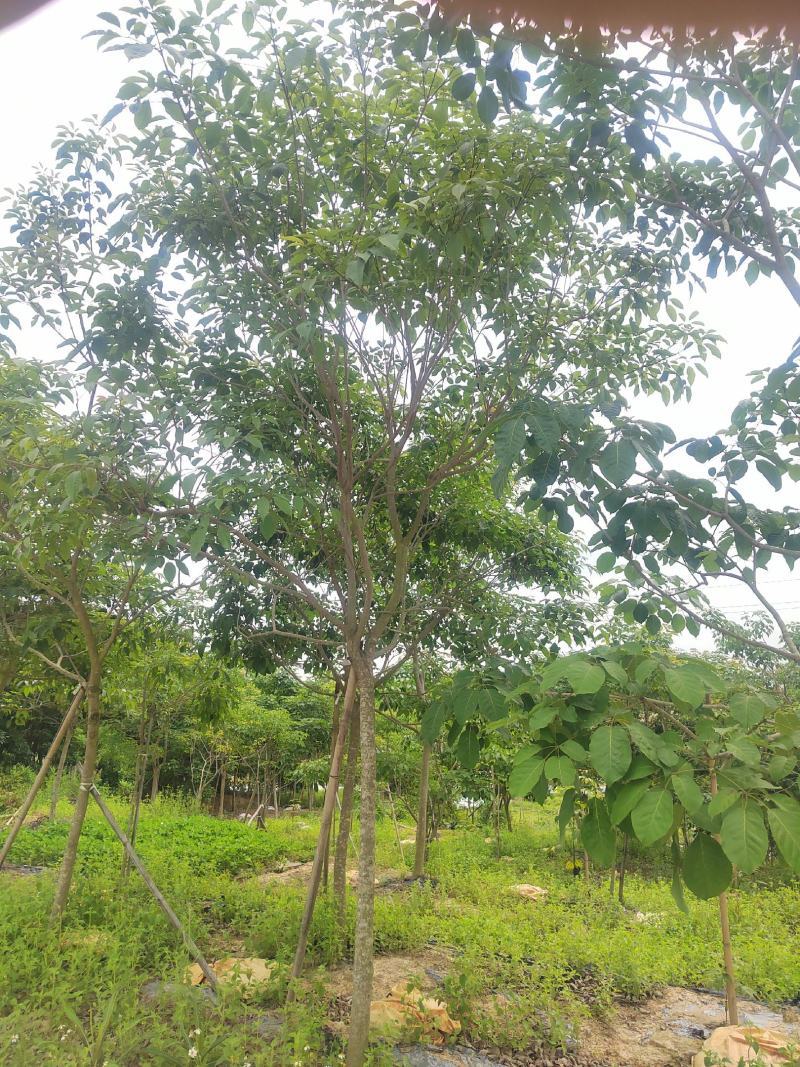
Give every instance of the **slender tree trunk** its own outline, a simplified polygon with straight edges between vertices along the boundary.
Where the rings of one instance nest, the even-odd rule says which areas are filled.
[[[507,791],[503,791],[502,801],[505,814],[507,829],[509,833],[513,832],[513,823],[510,808],[511,798]]]
[[[361,657],[357,665],[360,703],[361,788],[360,831],[357,906],[354,944],[353,987],[346,1059],[347,1067],[362,1067],[368,1043],[373,972],[376,815],[376,758],[374,680],[372,663]]]
[[[347,889],[346,872],[349,842],[352,824],[359,745],[360,718],[357,701],[352,712],[349,734],[346,771],[342,793],[339,829],[334,858],[333,888],[338,920],[342,926],[346,915],[346,901]]]
[[[161,756],[157,756],[153,758],[152,776],[150,794],[150,801],[154,802],[158,795],[161,764]]]
[[[431,755],[432,749],[430,744],[423,742],[421,766],[415,846],[414,878],[424,878],[427,848],[428,820],[428,807]]]
[[[719,894],[718,901],[725,973],[726,999],[726,1008],[729,1025],[738,1025],[739,1019],[736,980],[731,940],[727,891]],[[710,792],[712,797],[717,796],[717,776],[712,764],[710,779]],[[719,842],[719,835],[714,836]]]
[[[275,816],[276,818],[280,815],[279,798],[279,791],[277,783],[274,786],[274,802]]]
[[[629,838],[626,832],[623,841],[623,851],[619,874],[618,885],[618,899],[620,904],[624,905],[624,888],[628,855],[629,843]]]
[[[331,823],[327,830],[324,845],[323,871],[322,878],[323,887],[327,892],[329,883],[329,870],[332,835],[335,841],[336,802],[336,795],[334,800]],[[337,678],[335,686],[330,744],[331,760],[333,762],[338,742],[341,692],[340,683]],[[347,739],[343,738],[342,744]]]
[[[590,862],[588,853],[584,848],[583,853],[583,865],[584,879],[587,885],[591,882],[590,876]]]
[[[200,803],[202,802],[202,798],[205,781],[205,776],[207,765],[207,760],[204,760],[201,768],[199,784],[196,795],[196,800]]]
[[[43,758],[40,768],[21,806],[16,813],[0,852],[0,869],[4,863],[16,837],[28,814],[45,779],[55,755],[66,736],[74,725],[79,709],[84,697],[84,687],[79,687],[75,692],[69,708],[47,752]]]
[[[433,749],[430,744],[423,741],[419,791],[415,846],[414,878],[424,878],[427,850],[428,826],[428,810],[431,754]],[[412,653],[417,698],[424,703],[426,699],[425,679],[417,648],[413,646]]]
[[[329,834],[338,790],[340,768],[345,745],[345,740],[354,702],[356,685],[355,675],[351,667],[346,686],[336,743],[333,754],[328,782],[326,787],[319,832],[298,939],[296,951],[290,974],[289,999],[293,998],[294,992],[292,982],[300,977],[305,957],[308,936],[321,880],[325,849]]]
[[[100,717],[101,665],[96,649],[90,655],[93,660],[86,690],[87,713],[86,720],[86,740],[80,785],[51,911],[51,920],[59,921],[65,908],[73,876],[80,837],[88,805],[89,793],[96,772]]]
[[[223,763],[220,771],[218,804],[216,816],[221,817],[224,815],[225,805],[225,797],[227,773],[226,763]]]
[[[73,718],[63,742],[56,771],[51,793],[49,816],[51,822],[55,821],[57,808],[62,780],[69,751],[77,720],[77,714]]]
[[[135,772],[134,789],[132,798],[127,831],[127,835],[132,847],[135,843],[144,788],[147,762],[149,754],[150,741],[155,717],[155,706],[151,706],[149,716],[144,706],[140,721],[139,740]],[[130,868],[130,858],[127,851],[123,849],[122,875],[127,878]]]

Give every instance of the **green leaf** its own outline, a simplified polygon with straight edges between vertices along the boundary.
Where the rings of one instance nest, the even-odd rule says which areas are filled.
[[[674,812],[674,806],[671,793],[663,788],[649,790],[642,798],[633,810],[632,815],[632,825],[635,833],[640,842],[646,846],[651,845],[665,836],[672,828]]]
[[[478,732],[475,726],[470,723],[464,730],[455,749],[455,755],[463,767],[468,770],[474,769],[480,757],[480,740]]]
[[[529,719],[529,728],[534,731],[548,726],[556,716],[558,712],[558,707],[551,705],[539,705],[534,710]]]
[[[671,781],[672,787],[681,804],[690,815],[700,809],[704,802],[704,797],[701,789],[690,773],[673,775]]]
[[[544,767],[544,771],[548,780],[559,780],[563,786],[570,787],[574,785],[576,778],[576,771],[573,762],[566,755],[553,755],[546,760]]]
[[[561,743],[560,749],[573,760],[578,763],[584,762],[587,757],[587,752],[575,739],[569,739]]]
[[[176,574],[176,569],[175,564],[169,561],[164,564],[163,571],[164,577],[167,583],[170,584],[175,580]]]
[[[421,739],[429,744],[433,743],[438,737],[444,724],[447,719],[449,710],[447,705],[443,700],[432,701],[423,715],[420,730]]]
[[[613,569],[616,564],[617,560],[616,554],[612,552],[604,552],[596,559],[596,570],[601,574],[607,573]]]
[[[147,126],[152,120],[152,108],[148,99],[141,102],[134,115],[134,125],[140,130],[145,130]]]
[[[681,912],[687,915],[689,910],[686,903],[683,891],[683,886],[681,878],[681,859],[680,848],[676,836],[673,836],[671,844],[671,853],[673,869],[673,873],[671,887],[671,893],[676,904]]]
[[[452,95],[456,100],[463,101],[467,99],[474,91],[476,83],[476,75],[472,71],[461,75],[455,79],[451,88]]]
[[[749,766],[759,766],[761,756],[760,751],[753,741],[745,737],[737,737],[728,739],[726,746],[729,752],[736,756],[742,762]]]
[[[587,813],[581,824],[581,840],[589,856],[593,862],[601,866],[609,866],[614,862],[616,851],[616,833],[612,824],[605,804],[596,798],[589,801]]]
[[[566,830],[573,817],[575,806],[576,794],[574,789],[568,789],[564,793],[559,811],[558,818],[559,838],[562,843]]]
[[[759,695],[752,693],[739,692],[732,695],[729,701],[729,710],[732,717],[746,729],[751,729],[762,721],[769,707],[768,703]]]
[[[602,667],[592,664],[585,660],[575,659],[571,660],[565,660],[563,665],[562,676],[571,687],[575,694],[592,694],[601,689],[605,682],[606,676]]]
[[[709,899],[719,895],[727,889],[732,879],[732,866],[719,844],[708,834],[698,833],[683,856],[682,872],[685,884],[694,895],[701,899]]]
[[[478,693],[475,689],[467,688],[463,689],[459,688],[453,691],[451,701],[456,721],[463,725],[474,715],[478,708]]]
[[[364,268],[365,266],[364,262],[360,257],[356,257],[348,261],[345,272],[347,278],[355,284],[359,286],[363,283]]]
[[[513,767],[509,776],[508,785],[509,794],[513,797],[525,797],[535,787],[542,775],[544,764],[544,760],[538,756],[534,755],[528,757]]]
[[[706,693],[706,687],[703,681],[693,669],[688,664],[679,667],[665,670],[664,675],[665,684],[672,695],[678,700],[692,707],[697,707],[703,703]]]
[[[479,96],[477,104],[477,110],[480,117],[485,124],[492,125],[499,111],[499,102],[493,89],[487,85],[482,90]]]
[[[620,787],[611,805],[611,820],[614,825],[618,825],[630,814],[641,798],[650,787],[650,782],[645,779],[626,783]]]
[[[604,476],[613,484],[620,487],[635,473],[636,459],[636,449],[630,441],[621,439],[611,443],[598,454],[597,461],[598,467]]]
[[[517,462],[526,442],[526,422],[523,415],[515,414],[502,423],[497,432],[495,439],[495,454],[498,461],[504,468],[509,469]]]
[[[768,810],[769,825],[778,848],[789,867],[800,874],[800,803],[794,798],[784,795],[772,797],[772,806]]]
[[[720,843],[728,859],[746,873],[751,873],[763,863],[768,850],[769,840],[762,812],[759,805],[751,799],[744,799],[727,813],[722,823],[720,834]]]
[[[621,779],[630,766],[632,759],[632,750],[628,734],[622,727],[604,725],[594,731],[590,740],[589,751],[591,764],[608,786]]]

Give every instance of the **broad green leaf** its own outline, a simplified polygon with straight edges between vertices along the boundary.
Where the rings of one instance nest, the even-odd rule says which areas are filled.
[[[791,796],[781,795],[772,798],[772,805],[768,810],[769,825],[778,848],[786,862],[795,871],[800,873],[800,803]]]
[[[620,787],[611,805],[611,820],[614,825],[619,825],[632,811],[646,791],[650,788],[650,783],[646,780],[639,780],[626,783]]]
[[[621,439],[608,444],[599,454],[597,460],[600,471],[613,485],[622,486],[632,476],[635,471],[637,453],[633,444],[629,441]]]
[[[356,257],[348,261],[345,272],[347,278],[355,284],[359,286],[363,283],[364,268],[365,266],[364,262],[360,257]]]
[[[684,882],[693,894],[701,899],[709,899],[724,892],[732,881],[732,866],[719,844],[708,834],[698,833],[683,856],[682,870]]]
[[[537,756],[530,756],[513,767],[509,776],[508,785],[509,794],[513,797],[524,797],[531,791],[541,778],[544,767],[544,760]]]
[[[549,725],[557,715],[559,709],[555,706],[551,705],[541,705],[535,708],[529,719],[529,729],[534,730],[541,729]]]
[[[726,742],[727,749],[740,760],[749,766],[757,766],[760,764],[761,754],[759,749],[754,742],[747,738],[740,737],[736,738],[729,738]]]
[[[631,818],[634,831],[640,842],[646,846],[651,845],[665,836],[672,829],[674,810],[674,806],[671,792],[663,788],[648,790],[633,810]]]
[[[455,719],[463,725],[475,714],[478,708],[478,692],[472,688],[463,689],[459,688],[452,691],[451,702]]]
[[[704,802],[703,792],[690,773],[674,774],[671,779],[672,787],[681,804],[690,815],[700,809]]]
[[[597,692],[604,685],[606,676],[602,667],[592,664],[585,660],[565,660],[562,676],[576,694],[591,694]]]
[[[632,759],[632,752],[628,732],[620,726],[606,726],[600,727],[593,732],[590,742],[589,751],[591,764],[609,786],[622,778],[630,766]]]
[[[606,806],[601,800],[593,799],[589,801],[587,813],[581,824],[581,840],[589,856],[593,862],[601,866],[609,866],[614,862],[616,850],[616,833],[610,819]]]
[[[751,799],[745,799],[730,809],[723,819],[720,834],[720,843],[728,859],[745,873],[751,873],[762,864],[767,854],[769,841],[763,815],[760,806]]]
[[[574,785],[576,778],[576,771],[573,763],[566,755],[555,755],[548,758],[545,763],[545,774],[548,780],[558,780],[566,787],[570,787]]]
[[[707,690],[702,680],[692,668],[687,665],[682,666],[664,671],[664,679],[669,692],[678,700],[692,707],[697,707],[703,703]]]
[[[671,886],[671,893],[678,909],[687,915],[689,910],[686,903],[683,891],[683,884],[681,878],[681,871],[682,865],[680,849],[676,836],[673,836],[671,844],[671,852],[673,871]]]
[[[482,90],[479,96],[477,104],[477,110],[480,117],[486,125],[490,125],[494,122],[499,110],[499,102],[493,89],[487,85]]]
[[[559,837],[562,842],[567,828],[572,819],[574,814],[576,794],[574,789],[567,789],[564,793],[559,811],[558,817]]]
[[[436,700],[431,703],[423,715],[420,730],[420,735],[423,741],[432,744],[438,737],[444,724],[448,717],[449,711],[448,705],[443,700]]]
[[[710,799],[708,806],[709,815],[713,816],[720,815],[731,807],[738,800],[740,795],[738,790],[727,788],[721,788],[717,794]]]
[[[466,770],[473,770],[480,758],[480,739],[477,729],[473,724],[469,724],[464,730],[460,737],[455,749],[455,756]]]
[[[765,700],[757,694],[740,692],[732,695],[729,701],[729,708],[731,716],[746,729],[750,729],[759,724],[764,718],[769,706]]]
[[[456,78],[452,85],[451,90],[453,97],[457,100],[462,101],[467,99],[474,91],[476,83],[476,76],[474,72],[467,72]]]
[[[568,739],[560,744],[561,750],[573,760],[578,763],[583,763],[587,758],[587,752],[578,742],[573,739]]]

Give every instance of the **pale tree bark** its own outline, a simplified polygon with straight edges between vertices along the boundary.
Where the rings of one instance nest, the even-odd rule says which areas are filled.
[[[217,817],[221,817],[224,815],[225,803],[225,795],[227,775],[227,768],[225,763],[223,763],[220,770],[219,781],[219,791],[217,803]]]
[[[360,707],[361,785],[360,818],[360,836],[356,922],[354,943],[353,988],[346,1060],[347,1067],[362,1067],[368,1043],[373,971],[374,933],[374,910],[376,791],[375,688],[372,663],[363,657],[352,666],[357,670]]]
[[[423,741],[418,804],[415,847],[414,878],[420,878],[424,877],[427,847],[429,783],[430,777],[431,745]],[[420,664],[417,650],[415,646],[412,655],[417,696],[423,703],[426,698],[424,674]]]
[[[61,866],[51,911],[51,921],[58,921],[63,914],[73,877],[80,837],[88,805],[89,794],[96,772],[100,717],[101,677],[101,665],[96,646],[92,639],[93,654],[89,653],[91,665],[86,690],[86,741],[79,790],[64,855]]]
[[[290,974],[289,999],[294,995],[293,982],[301,976],[311,922],[320,885],[327,843],[329,836],[338,790],[340,768],[345,745],[345,741],[355,699],[356,681],[352,668],[348,675],[335,745],[323,805],[318,839],[308,886],[295,955]]]
[[[72,720],[62,745],[51,793],[49,816],[51,822],[55,821],[61,785],[68,755],[77,722],[77,714]]]
[[[334,857],[333,888],[338,922],[342,927],[346,917],[347,883],[346,870],[354,804],[359,745],[360,716],[357,701],[351,717],[348,742],[347,763],[342,793],[339,828]]]
[[[26,817],[45,779],[55,755],[66,736],[74,726],[80,706],[84,697],[84,690],[81,685],[74,694],[72,702],[47,752],[43,758],[40,768],[21,806],[16,813],[8,834],[0,850],[0,868],[1,868]]]
[[[728,905],[728,892],[722,892],[718,898],[723,955],[725,974],[726,998],[726,1009],[729,1025],[738,1025],[739,1021],[737,990],[731,939]],[[716,771],[712,765],[710,780],[710,791],[712,798],[717,795],[718,788]],[[719,835],[714,836],[719,842]]]
[[[135,772],[134,786],[128,824],[127,834],[132,846],[135,845],[142,799],[143,798],[146,768],[149,752],[150,742],[155,716],[155,708],[151,707],[149,715],[147,714],[146,697],[141,712]],[[130,871],[130,858],[128,852],[124,850],[123,855],[122,873],[125,878]]]

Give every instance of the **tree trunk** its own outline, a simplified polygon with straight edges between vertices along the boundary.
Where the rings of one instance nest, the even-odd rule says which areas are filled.
[[[21,806],[16,813],[9,831],[0,851],[0,868],[1,868],[26,817],[46,777],[53,759],[65,737],[74,725],[84,694],[84,687],[79,687],[75,692],[70,706],[47,752],[43,758],[40,768]]]
[[[346,1062],[348,1067],[362,1067],[368,1043],[373,971],[376,814],[376,759],[374,681],[372,663],[362,658],[357,664],[360,705],[361,786],[360,831],[357,906],[354,946],[353,978],[351,1011]]]
[[[224,815],[225,805],[225,798],[227,771],[226,764],[223,763],[220,771],[218,804],[216,813],[218,817],[222,817]]]
[[[427,852],[430,767],[432,748],[430,744],[423,741],[416,830],[415,847],[414,878],[424,877]],[[414,645],[412,653],[417,698],[424,703],[426,699],[426,693],[424,672],[420,664],[418,650]]]
[[[509,793],[504,790],[502,799],[506,822],[507,829],[509,833],[513,832],[513,823],[510,808],[511,798]]]
[[[357,702],[353,709],[349,730],[347,762],[341,801],[340,822],[334,858],[333,886],[338,922],[343,925],[346,914],[346,895],[347,891],[346,872],[349,840],[351,831],[359,746],[360,715]]]
[[[65,851],[60,870],[51,912],[51,921],[58,921],[63,914],[72,881],[79,842],[88,804],[90,790],[96,772],[100,716],[101,668],[99,658],[95,652],[86,690],[87,713],[86,720],[86,740],[79,793],[76,802]]]
[[[136,762],[134,785],[127,831],[127,835],[132,847],[135,843],[141,806],[144,790],[146,769],[153,726],[155,718],[155,707],[151,706],[149,716],[144,706],[140,720],[139,739]],[[127,878],[130,868],[130,860],[128,852],[123,849],[122,875]]]
[[[354,703],[356,680],[352,668],[348,676],[337,738],[332,758],[329,777],[326,788],[321,818],[319,834],[310,876],[295,955],[290,974],[289,998],[293,998],[294,992],[292,983],[300,977],[304,961],[309,931],[320,884],[327,840],[329,836],[333,813],[338,792],[339,774],[347,731]]]
[[[431,745],[423,741],[417,819],[415,849],[414,878],[420,878],[424,877],[427,847],[429,783],[430,775]]]
[[[160,774],[162,758],[160,756],[156,756],[153,760],[152,776],[150,794],[150,801],[153,802],[156,800],[158,794]]]
[[[620,904],[624,905],[624,888],[628,855],[629,843],[629,838],[626,832],[623,841],[623,851],[619,874],[618,885],[618,899]]]
[[[51,822],[55,821],[58,801],[60,794],[60,788],[71,743],[77,721],[77,715],[75,715],[72,720],[62,745],[59,760],[51,793],[49,816]]]
[[[725,975],[726,997],[726,1011],[729,1025],[739,1025],[739,1020],[736,981],[730,931],[727,892],[722,892],[718,898]],[[712,797],[717,796],[717,776],[712,764],[710,779],[710,792]],[[719,835],[714,836],[719,842]]]

